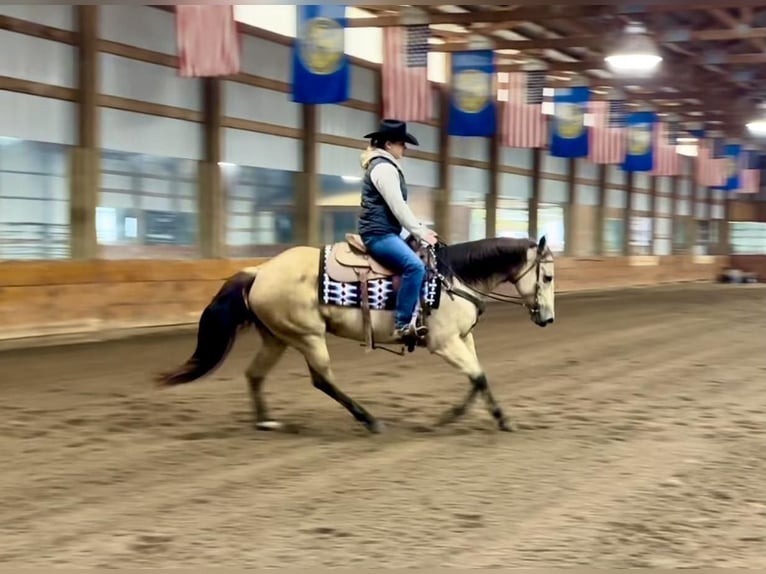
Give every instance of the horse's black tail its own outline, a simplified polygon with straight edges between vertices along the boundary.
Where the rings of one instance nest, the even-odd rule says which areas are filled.
[[[258,321],[250,310],[246,300],[256,277],[255,273],[241,271],[227,279],[221,288],[204,310],[198,322],[197,344],[194,353],[185,363],[174,370],[158,374],[157,381],[160,385],[171,386],[194,381],[216,369],[228,354],[235,340],[239,328]]]

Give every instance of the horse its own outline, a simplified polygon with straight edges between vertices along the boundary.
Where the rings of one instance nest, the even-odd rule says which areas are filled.
[[[191,382],[212,372],[224,361],[240,329],[253,325],[263,342],[244,373],[248,382],[256,430],[280,429],[283,425],[271,418],[263,395],[264,381],[289,346],[297,350],[305,359],[313,386],[339,403],[371,433],[380,433],[384,427],[376,417],[337,386],[326,341],[327,334],[357,341],[372,339],[384,344],[393,344],[393,309],[399,275],[386,269],[368,255],[358,235],[346,234],[346,240],[318,247],[304,245],[294,246],[259,265],[243,268],[226,280],[199,317],[196,348],[189,359],[174,370],[156,375],[161,388]],[[488,410],[501,432],[514,430],[494,396],[476,353],[473,331],[485,309],[487,298],[516,303],[526,308],[533,323],[542,327],[554,323],[554,258],[544,236],[537,242],[530,238],[490,238],[447,245],[440,241],[433,247],[410,244],[427,264],[427,276],[417,310],[427,331],[418,343],[469,378],[470,390],[463,400],[442,414],[437,424],[442,426],[463,416],[478,395],[483,395]],[[493,293],[503,283],[512,283],[519,295]]]

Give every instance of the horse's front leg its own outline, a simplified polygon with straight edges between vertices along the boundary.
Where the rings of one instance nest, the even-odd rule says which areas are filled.
[[[468,376],[471,383],[471,388],[463,401],[446,411],[439,420],[439,424],[447,424],[464,415],[479,393],[483,394],[488,410],[497,423],[500,430],[507,431],[513,430],[492,393],[485,374],[480,364],[476,353],[473,335],[470,333],[464,337],[455,336],[447,340],[445,344],[433,350],[434,354],[439,356],[452,366]]]

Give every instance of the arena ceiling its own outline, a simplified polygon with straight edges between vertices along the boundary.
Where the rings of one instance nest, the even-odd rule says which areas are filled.
[[[548,86],[564,86],[584,77],[596,94],[607,93],[610,87],[620,88],[634,106],[650,105],[660,113],[678,113],[683,120],[704,121],[709,129],[720,129],[732,137],[745,136],[744,124],[759,114],[758,105],[766,95],[766,4],[750,0],[722,0],[646,2],[641,6],[624,2],[598,3],[571,0],[560,4],[521,1],[513,5],[423,5],[417,7],[426,11],[432,32],[431,51],[451,52],[469,49],[472,36],[491,41],[499,71],[512,71],[532,62],[544,62],[548,68]],[[603,57],[619,41],[625,26],[630,20],[642,23],[658,44],[663,58],[660,69],[651,77],[642,79],[617,77],[607,70]],[[350,19],[348,26],[359,27],[400,25],[403,6],[370,4],[357,6],[373,13],[375,17]]]

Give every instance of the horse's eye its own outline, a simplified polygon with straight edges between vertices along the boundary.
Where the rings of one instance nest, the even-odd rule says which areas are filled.
[[[553,276],[547,275],[543,277],[543,281],[546,283],[551,283],[553,280]]]

